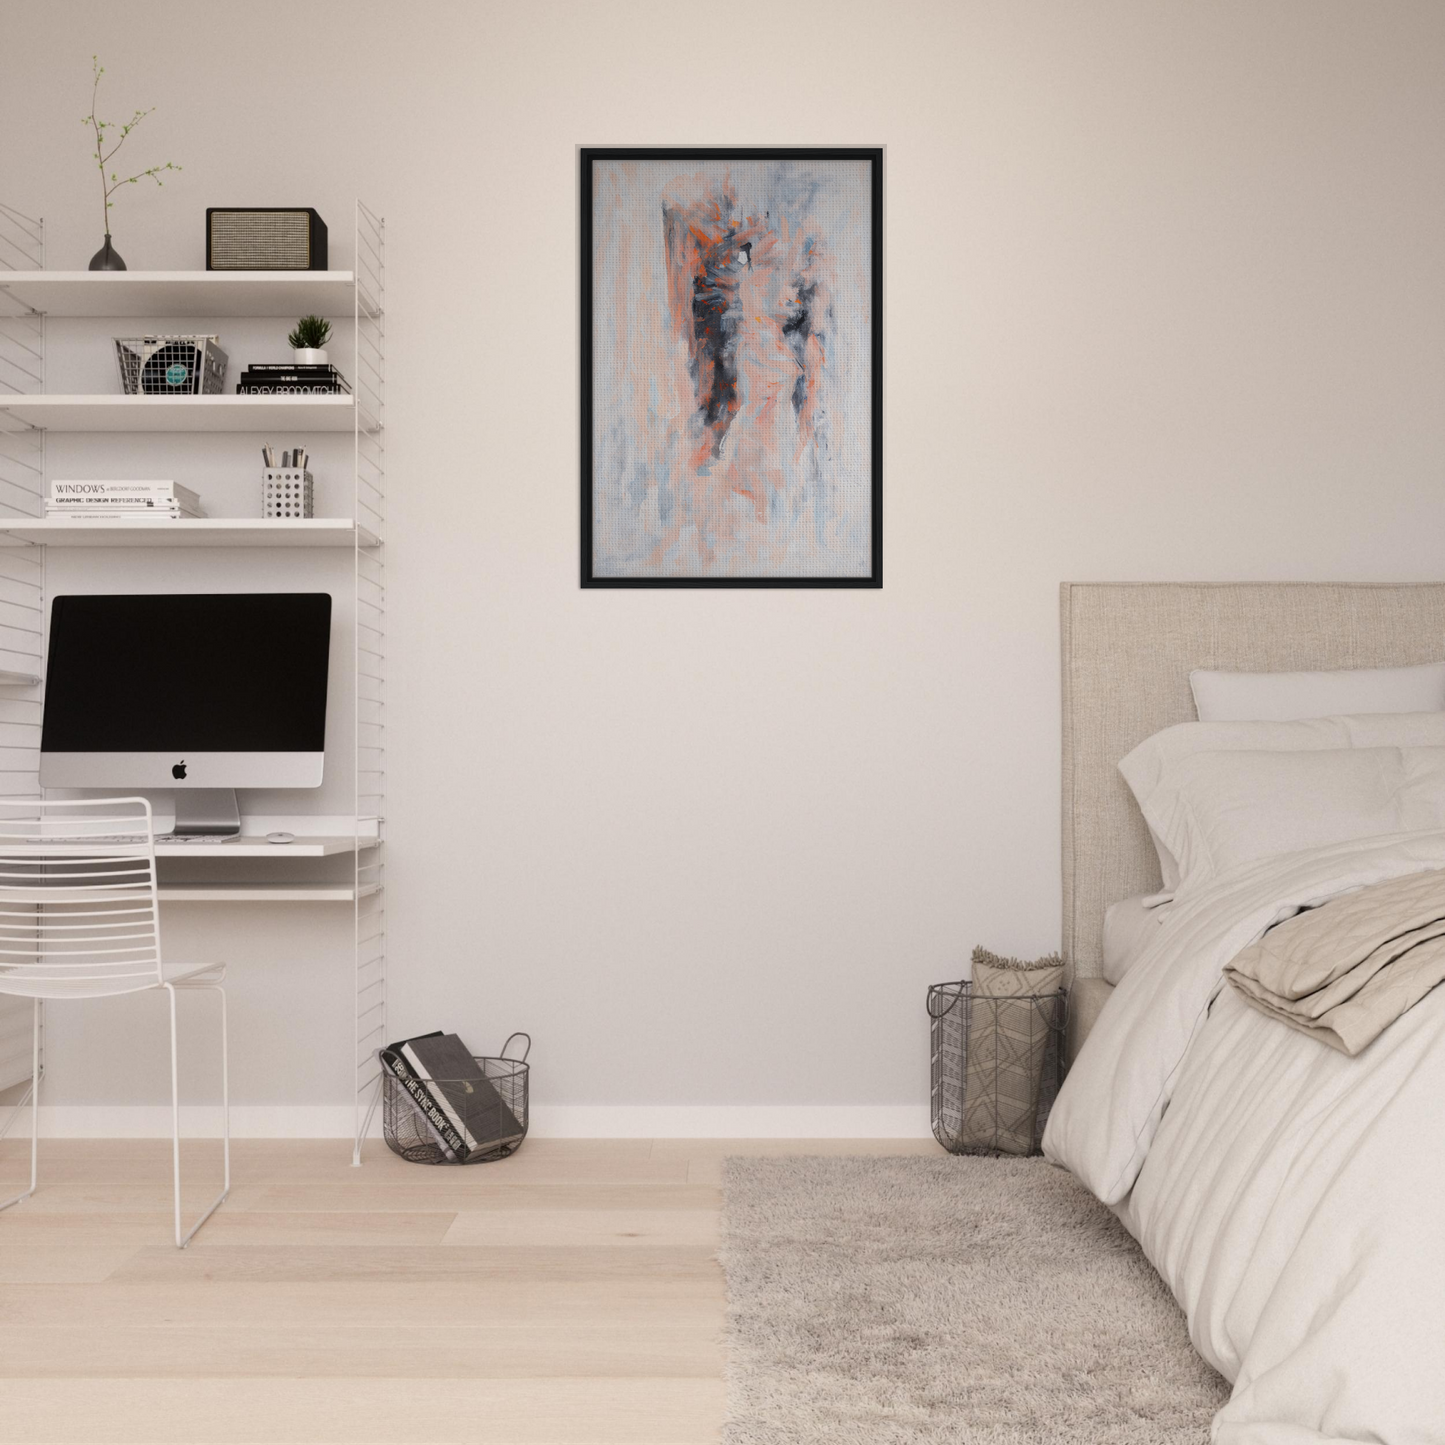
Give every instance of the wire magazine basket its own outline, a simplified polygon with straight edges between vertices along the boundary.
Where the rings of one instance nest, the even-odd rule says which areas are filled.
[[[475,1141],[463,1158],[445,1147],[421,1108],[402,1082],[382,1065],[382,1116],[384,1140],[392,1151],[410,1162],[424,1164],[471,1164],[496,1161],[510,1156],[521,1144],[528,1130],[530,1036],[519,1031],[508,1038],[499,1056],[473,1056],[486,1081],[500,1098],[500,1108],[495,1110],[495,1126]],[[473,1080],[436,1080],[427,1078],[419,1080],[438,1098],[451,1088],[472,1092]],[[519,1037],[526,1042],[521,1058],[506,1058],[507,1051]]]
[[[931,1023],[931,1119],[934,1136],[950,1153],[986,1155],[1038,1155],[1048,1115],[1063,1079],[1066,992],[1005,997],[975,995],[969,979],[929,986],[927,1002]]]
[[[153,335],[145,337],[115,337],[114,342],[123,395],[198,395],[223,393],[228,358],[215,335]]]

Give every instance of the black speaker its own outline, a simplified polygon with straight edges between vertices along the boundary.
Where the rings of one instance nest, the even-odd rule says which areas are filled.
[[[328,265],[327,226],[313,208],[207,208],[206,269],[218,271],[241,270],[326,270]]]

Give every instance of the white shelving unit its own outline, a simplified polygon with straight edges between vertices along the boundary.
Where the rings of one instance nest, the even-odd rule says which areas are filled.
[[[349,881],[175,881],[159,885],[162,902],[261,904],[324,903],[351,907],[355,986],[348,1014],[354,1048],[355,1164],[361,1147],[380,1086],[375,1050],[386,1038],[386,935],[384,899],[385,703],[384,450],[384,222],[359,201],[355,209],[353,270],[320,272],[46,271],[44,224],[0,202],[0,796],[39,797],[39,738],[42,706],[46,556],[49,548],[185,548],[350,549],[354,590],[352,676],[355,727],[351,832],[301,833],[288,846],[250,837],[213,844],[158,844],[160,858],[302,861],[351,856]],[[44,515],[47,433],[350,433],[354,442],[351,516],[279,521],[257,518],[213,518],[176,521],[47,519]],[[354,324],[350,395],[313,397],[212,396],[170,397],[50,393],[46,386],[47,318],[293,318],[306,312],[334,316],[350,311]],[[16,1009],[29,1020],[29,1005],[0,997],[0,1089],[29,1077],[28,1028],[16,1027]],[[26,1041],[19,1074],[10,1055],[15,1037]]]

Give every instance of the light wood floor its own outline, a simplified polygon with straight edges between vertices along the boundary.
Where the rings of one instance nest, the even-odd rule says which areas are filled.
[[[184,1253],[169,1242],[169,1144],[150,1141],[42,1141],[41,1188],[31,1200],[0,1214],[0,1442],[370,1445],[701,1445],[718,1440],[724,1408],[721,1335],[725,1289],[715,1255],[721,1159],[731,1153],[934,1153],[933,1141],[528,1141],[511,1160],[466,1168],[409,1166],[374,1141],[360,1170],[350,1168],[350,1145],[333,1141],[248,1141],[233,1146],[233,1195]],[[215,1146],[187,1145],[197,1205],[214,1196]],[[26,1143],[0,1143],[0,1198],[17,1192]]]

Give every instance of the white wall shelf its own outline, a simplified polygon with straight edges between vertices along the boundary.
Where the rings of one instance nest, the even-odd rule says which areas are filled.
[[[57,317],[266,317],[291,319],[309,313],[325,315],[351,310],[355,277],[351,271],[287,272],[126,271],[128,272],[38,271],[0,273],[0,292],[6,292],[21,306]]]
[[[0,517],[0,546],[7,541],[38,545],[73,547],[289,547],[374,548],[379,544],[375,534],[345,518],[279,519],[215,518],[154,521],[143,518],[103,519],[13,519]]]
[[[172,397],[108,394],[0,395],[0,412],[27,426],[65,432],[242,432],[247,431],[352,432],[358,424],[358,410],[351,395],[301,396],[214,395]],[[370,429],[362,419],[362,430]]]
[[[157,893],[160,902],[240,903],[352,903],[375,892],[375,886],[364,886],[360,891],[352,884],[271,883],[263,884],[237,883],[158,883]]]

